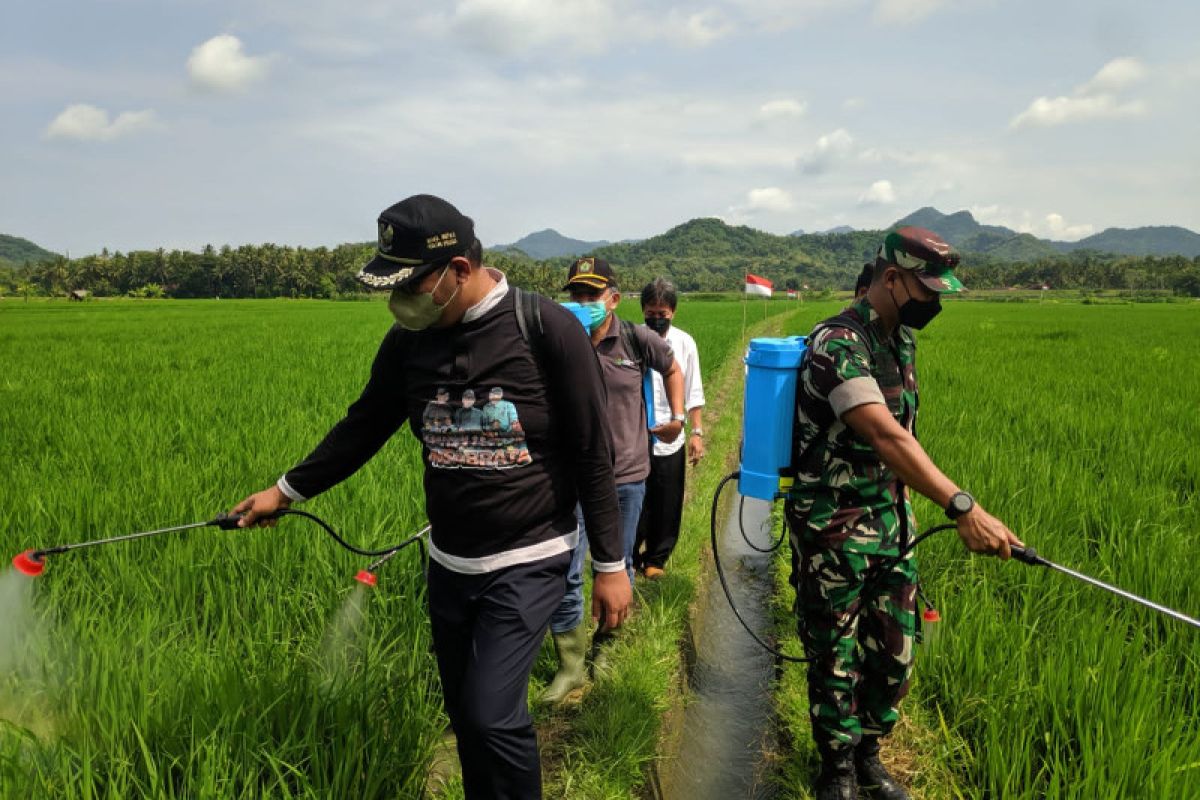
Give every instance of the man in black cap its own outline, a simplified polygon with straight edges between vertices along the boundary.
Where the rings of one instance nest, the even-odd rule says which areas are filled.
[[[406,421],[422,443],[426,511],[430,522],[428,604],[445,706],[455,732],[466,798],[540,798],[541,782],[536,736],[527,709],[528,677],[550,617],[565,592],[567,570],[580,535],[574,512],[578,502],[587,525],[597,575],[593,587],[592,616],[607,627],[618,627],[627,615],[632,593],[624,569],[603,377],[590,343],[573,315],[547,298],[536,298],[543,326],[536,351],[523,333],[519,309],[503,273],[484,267],[471,220],[441,198],[417,194],[385,210],[378,219],[378,252],[357,277],[371,288],[392,290],[389,305],[396,322],[379,347],[364,391],[310,455],[271,486],[234,506],[245,527],[278,509],[315,496],[354,474]],[[487,449],[511,447],[513,443],[441,423],[432,431],[422,423],[430,402],[445,404],[451,393],[463,399],[498,388],[513,407],[529,457],[517,459]]]
[[[672,415],[670,420],[660,420],[650,433],[664,441],[674,441],[681,433],[684,420],[684,376],[667,341],[645,327],[619,319],[615,312],[621,298],[616,276],[608,262],[601,258],[579,258],[570,268],[565,291],[590,314],[587,328],[600,361],[607,390],[608,403],[606,413],[613,436],[617,493],[620,511],[624,561],[631,585],[633,581],[633,550],[650,464],[645,379],[650,368],[661,374]],[[582,538],[576,549],[567,580],[567,591],[549,623],[559,663],[555,677],[540,698],[543,702],[560,703],[585,682],[585,655],[588,648],[587,626],[583,624],[583,565],[586,543]],[[590,523],[583,517],[580,521],[585,537],[591,537]]]

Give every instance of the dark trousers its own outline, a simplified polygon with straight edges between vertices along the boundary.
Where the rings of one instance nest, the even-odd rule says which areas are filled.
[[[686,445],[674,453],[666,456],[651,456],[651,470],[646,482],[646,494],[639,523],[634,551],[634,562],[640,568],[651,566],[663,569],[675,546],[679,536],[684,496],[686,456]]]
[[[564,595],[570,551],[530,564],[517,565],[481,575],[460,575],[431,561],[428,576],[428,595],[433,640],[447,713],[455,732],[466,800],[538,800],[542,797],[540,762],[535,731],[527,707],[528,679],[551,615]]]

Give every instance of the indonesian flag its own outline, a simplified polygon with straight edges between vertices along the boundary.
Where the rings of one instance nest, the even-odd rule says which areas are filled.
[[[787,295],[788,299],[797,299],[798,294],[796,289],[787,289]]]
[[[745,276],[745,294],[762,296],[768,298],[772,296],[773,290],[773,284],[768,279],[748,273]]]

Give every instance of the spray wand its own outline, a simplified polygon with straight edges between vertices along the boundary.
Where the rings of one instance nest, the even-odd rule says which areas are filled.
[[[1190,625],[1200,629],[1200,620],[1089,576],[1050,561],[1039,555],[1034,547],[1010,545],[1010,552],[1013,558],[1027,565],[1049,568]],[[805,658],[788,655],[772,647],[755,633],[736,606],[720,560],[717,538],[717,516],[721,495],[727,483],[740,478],[739,472],[733,472],[722,479],[714,494],[710,515],[710,542],[717,575],[731,610],[742,626],[758,644],[781,661],[807,663],[826,654],[821,653]],[[870,597],[877,589],[877,585],[885,572],[901,560],[919,544],[934,535],[943,531],[957,529],[955,524],[943,524],[926,529],[900,549],[896,555],[883,559],[866,573],[863,580],[863,595]],[[783,539],[783,535],[771,546],[766,548],[758,547],[750,543],[741,520],[741,507],[739,507],[739,526],[745,542],[761,552],[771,552],[779,547]],[[927,604],[926,622],[935,622],[941,620],[936,610]],[[834,640],[844,637],[855,620],[852,616],[838,632]]]
[[[1125,599],[1139,604],[1194,627],[1200,628],[1200,621],[1168,607],[1164,606],[1112,585],[1050,561],[1040,556],[1033,547],[1010,546],[1012,557],[1023,563],[1033,566],[1043,566],[1058,571],[1083,582],[1110,592]]]
[[[243,515],[222,513],[210,520],[90,541],[65,544],[43,549],[30,549],[15,556],[12,560],[13,566],[20,572],[31,577],[39,576],[45,571],[45,557],[92,547],[144,538],[162,534],[206,527],[217,527],[223,530],[237,530]],[[423,537],[430,530],[429,525],[397,545],[377,550],[362,549],[348,542],[341,536],[324,520],[308,512],[291,508],[279,510],[269,515],[260,516],[259,519],[272,519],[291,515],[303,517],[317,524],[343,548],[357,555],[369,557],[379,557],[377,561],[357,574],[355,579],[369,586],[375,586],[375,571],[404,548],[415,543],[419,545],[424,560],[425,550]]]

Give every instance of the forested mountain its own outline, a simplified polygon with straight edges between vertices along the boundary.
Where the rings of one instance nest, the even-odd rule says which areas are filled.
[[[543,259],[586,254],[594,249],[610,243],[604,240],[592,242],[570,238],[562,235],[553,229],[546,229],[525,236],[510,245],[498,245],[493,249],[497,251],[518,251],[535,259]]]
[[[28,240],[10,235],[0,234],[0,262],[8,262],[13,265],[24,265],[28,263],[35,263],[56,258],[57,254],[47,250]]]
[[[1065,242],[1040,239],[1026,233],[1019,233],[1003,226],[980,224],[968,210],[946,215],[932,207],[925,207],[897,221],[893,227],[913,225],[934,231],[963,252],[984,254],[1004,260],[1021,261],[1052,256],[1057,253],[1087,250],[1124,255],[1181,255],[1189,257],[1200,255],[1200,235],[1184,228],[1175,226],[1153,226],[1130,229],[1112,228],[1075,242]]]
[[[275,245],[205,248],[200,253],[158,250],[103,253],[70,260],[54,254],[49,261],[20,268],[0,264],[0,293],[61,295],[73,289],[85,289],[99,296],[129,295],[155,297],[341,297],[364,292],[353,276],[370,257],[373,242],[325,248],[295,248]],[[616,268],[623,290],[634,293],[654,276],[670,276],[682,291],[740,291],[746,271],[770,278],[778,288],[849,289],[864,263],[872,261],[885,231],[857,231],[780,236],[710,218],[692,220],[646,240],[602,245],[586,252],[607,258]],[[1080,247],[1064,253],[1044,241],[997,226],[979,225],[967,211],[945,216],[934,209],[922,209],[896,224],[918,224],[936,230],[964,251],[960,273],[971,288],[1049,285],[1054,288],[1153,290],[1200,296],[1200,256],[1117,255]],[[574,253],[535,259],[522,252],[490,249],[486,261],[508,273],[512,283],[553,295],[561,288]],[[1129,248],[1150,230],[1152,242],[1160,243],[1174,237],[1182,248],[1197,236],[1188,230],[1165,228],[1117,232]],[[1110,242],[1109,231],[1090,239]]]
[[[1054,243],[1061,248],[1067,251],[1084,249],[1133,255],[1165,255],[1176,254],[1194,257],[1200,255],[1200,234],[1178,226],[1151,226],[1132,229],[1111,228],[1073,243]]]

